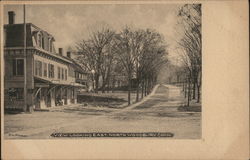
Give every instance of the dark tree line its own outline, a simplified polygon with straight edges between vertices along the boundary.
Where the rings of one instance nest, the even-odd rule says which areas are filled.
[[[79,55],[79,60],[84,67],[89,71],[93,71],[93,82],[95,82],[94,88],[97,93],[100,89],[105,93],[105,88],[109,88],[110,82],[115,80],[115,75],[125,75],[128,83],[128,104],[132,103],[131,102],[131,98],[132,80],[134,80],[136,87],[136,101],[139,101],[140,94],[141,92],[141,98],[149,94],[152,89],[156,83],[157,79],[158,71],[162,64],[166,63],[166,46],[162,36],[154,30],[150,29],[134,29],[126,26],[123,30],[117,33],[111,29],[107,28],[104,28],[96,32],[93,32],[87,40],[85,39],[77,43],[77,48]],[[99,86],[99,80],[102,76],[102,86]]]
[[[183,32],[182,33],[182,37],[178,43],[181,49],[182,49],[182,53],[181,55],[183,63],[184,64],[182,72],[186,75],[185,77],[185,81],[183,85],[183,86],[185,93],[185,97],[187,97],[188,101],[188,105],[189,107],[190,100],[193,99],[197,99],[197,102],[200,102],[201,85],[202,69],[202,55],[201,22],[201,4],[187,4],[183,6],[182,6],[179,11],[179,16]]]

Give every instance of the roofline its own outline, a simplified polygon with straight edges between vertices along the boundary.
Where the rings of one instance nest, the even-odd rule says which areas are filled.
[[[66,56],[62,56],[72,62],[72,64],[82,69],[78,70],[80,69],[77,69],[78,72],[86,74],[89,74],[89,72],[85,71],[80,64],[73,59]]]
[[[55,39],[53,35],[44,30],[32,23],[26,23],[26,25],[30,25],[39,30],[43,31],[44,32]],[[4,24],[4,27],[18,25],[22,25],[25,23],[18,23],[14,24]]]
[[[72,62],[61,56],[54,54],[52,54],[45,50],[43,50],[37,47],[25,47],[28,49],[34,49],[42,52],[49,55],[50,56],[60,59],[71,64],[72,64]],[[24,49],[24,47],[4,47],[5,50],[13,50],[20,49]]]

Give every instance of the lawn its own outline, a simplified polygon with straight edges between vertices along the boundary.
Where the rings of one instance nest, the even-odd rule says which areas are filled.
[[[125,91],[116,91],[114,92],[104,93],[98,92],[100,93],[93,93],[87,92],[79,94],[77,98],[78,103],[83,104],[88,106],[88,105],[101,107],[116,108],[123,108],[127,106],[128,100],[128,93]],[[134,103],[136,98],[136,94],[135,92],[131,92],[131,103]]]

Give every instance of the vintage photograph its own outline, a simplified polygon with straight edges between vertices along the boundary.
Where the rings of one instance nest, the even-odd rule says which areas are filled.
[[[98,137],[111,137],[116,138],[129,137],[179,139],[202,139],[202,14],[202,5],[198,3],[175,3],[157,4],[151,3],[148,4],[3,4],[3,11],[3,61],[2,74],[4,78],[4,139],[78,139]]]

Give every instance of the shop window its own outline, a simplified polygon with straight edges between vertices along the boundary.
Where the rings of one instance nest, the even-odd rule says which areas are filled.
[[[12,65],[13,69],[13,75],[16,76],[23,76],[24,74],[24,59],[13,59],[13,67]]]

